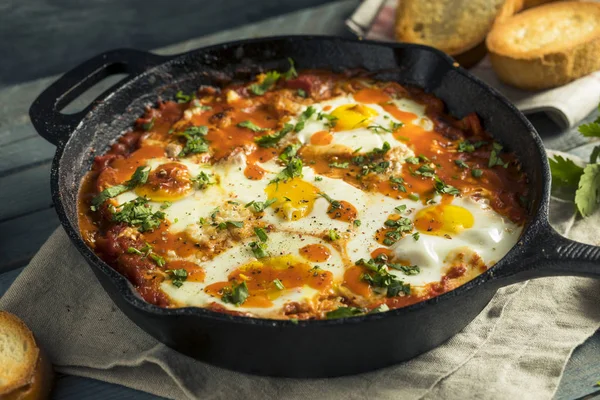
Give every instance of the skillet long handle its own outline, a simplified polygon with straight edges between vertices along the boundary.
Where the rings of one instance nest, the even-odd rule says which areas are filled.
[[[106,52],[86,61],[63,75],[37,97],[31,106],[29,112],[32,123],[40,135],[53,144],[59,146],[65,143],[71,134],[90,110],[99,102],[135,75],[139,74],[154,66],[163,62],[169,58],[150,53],[131,49],[119,49]],[[60,112],[63,108],[87,90],[108,76],[122,73],[130,74],[129,76],[120,81],[107,90],[81,111],[73,114],[64,114]]]
[[[510,266],[501,269],[495,276],[502,286],[513,283],[533,278],[552,276],[563,276],[567,275],[574,276],[591,277],[600,279],[600,247],[577,242],[564,237],[557,232],[548,224],[544,224],[526,247],[522,251],[517,262],[518,268]]]

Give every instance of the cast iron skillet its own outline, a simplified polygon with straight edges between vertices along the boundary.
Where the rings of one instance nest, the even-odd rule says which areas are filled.
[[[30,108],[31,120],[40,135],[57,146],[51,174],[53,201],[63,226],[74,244],[89,264],[107,293],[129,318],[160,341],[189,356],[223,367],[263,375],[297,377],[329,377],[367,371],[404,361],[438,346],[466,326],[486,305],[499,287],[531,278],[558,275],[600,276],[600,248],[571,241],[557,234],[548,224],[550,173],[541,140],[530,123],[505,98],[458,66],[449,57],[434,49],[418,45],[394,44],[310,36],[289,36],[226,43],[175,56],[161,56],[133,50],[116,50],[99,55],[68,72],[39,96]],[[173,98],[177,90],[191,91],[204,84],[217,84],[231,77],[246,79],[261,70],[288,69],[287,57],[292,57],[299,69],[318,68],[339,71],[360,67],[376,73],[376,77],[422,88],[442,99],[451,113],[459,118],[474,110],[481,118],[485,128],[508,149],[516,153],[530,179],[530,219],[517,245],[490,270],[455,290],[431,300],[388,312],[346,319],[292,322],[231,316],[199,308],[162,309],[142,301],[128,281],[97,257],[82,241],[77,226],[76,200],[80,180],[90,168],[94,155],[102,154],[142,114],[144,105],[155,103],[159,97]],[[109,75],[123,72],[130,74],[82,111],[70,116],[59,111],[88,88]]]

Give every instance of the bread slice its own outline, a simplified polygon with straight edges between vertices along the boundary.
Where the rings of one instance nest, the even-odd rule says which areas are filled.
[[[506,83],[522,89],[537,90],[559,86],[600,69],[600,3],[584,2],[555,2],[527,10],[496,24],[488,36],[486,41],[492,65],[499,78]]]
[[[557,0],[524,0],[524,7],[522,8],[526,9],[539,6],[540,5],[551,2],[555,1]]]
[[[435,47],[451,55],[457,55],[473,48],[485,40],[487,34],[496,20],[508,17],[521,9],[523,0],[444,0],[434,1],[412,0],[399,0],[396,18],[396,37],[398,41],[423,44]]]

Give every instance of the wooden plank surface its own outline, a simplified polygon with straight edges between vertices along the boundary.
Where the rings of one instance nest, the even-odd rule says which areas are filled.
[[[24,2],[14,0],[0,4],[0,54],[16,54],[3,62],[0,72],[0,89],[0,188],[0,259],[0,297],[29,260],[59,223],[49,199],[49,165],[54,149],[36,134],[29,122],[27,110],[34,98],[56,78],[52,77],[21,82],[67,70],[86,58],[109,48],[128,46],[149,49],[216,31],[220,32],[168,46],[158,50],[159,53],[172,54],[219,42],[250,37],[281,34],[346,34],[342,21],[355,9],[360,0],[338,1],[332,4],[267,19],[258,23],[222,31],[227,27],[326,2],[326,0],[298,0],[286,3],[275,0],[221,0],[219,6],[203,4],[203,10],[190,10],[190,4],[170,3],[168,7],[153,7],[153,1],[145,2],[143,7],[135,7],[139,0],[92,0],[85,9],[74,7],[74,0],[58,2],[39,0]],[[597,390],[593,385],[600,375],[600,334],[596,334],[576,350],[568,364],[555,399],[563,400],[579,398]],[[115,399],[119,398],[154,399],[158,397],[119,386],[80,377],[60,376],[53,397],[59,399]],[[594,145],[581,146],[584,142],[575,131],[564,133],[553,123],[542,115],[534,115],[531,119],[549,148],[567,150],[586,158]],[[17,47],[36,49],[30,52],[18,51]],[[101,37],[90,37],[99,31],[105,32]],[[5,195],[7,186],[14,192]]]

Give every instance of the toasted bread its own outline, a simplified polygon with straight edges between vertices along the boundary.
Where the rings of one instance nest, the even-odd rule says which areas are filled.
[[[42,356],[32,333],[20,319],[8,312],[0,311],[0,398],[10,400],[37,400],[47,398],[51,387],[51,367],[46,358]]]
[[[425,44],[435,47],[451,55],[463,53],[475,47],[485,40],[485,37],[497,19],[502,20],[521,10],[523,0],[445,0],[435,1],[409,0],[400,0],[397,9],[396,28],[395,32],[397,41]]]
[[[539,6],[540,5],[551,2],[556,1],[558,0],[524,0],[524,7],[522,8],[526,9]]]
[[[486,41],[492,65],[499,78],[506,83],[522,89],[537,90],[559,86],[600,69],[600,3],[582,2],[556,2],[533,8],[511,17],[495,25],[489,34]]]

